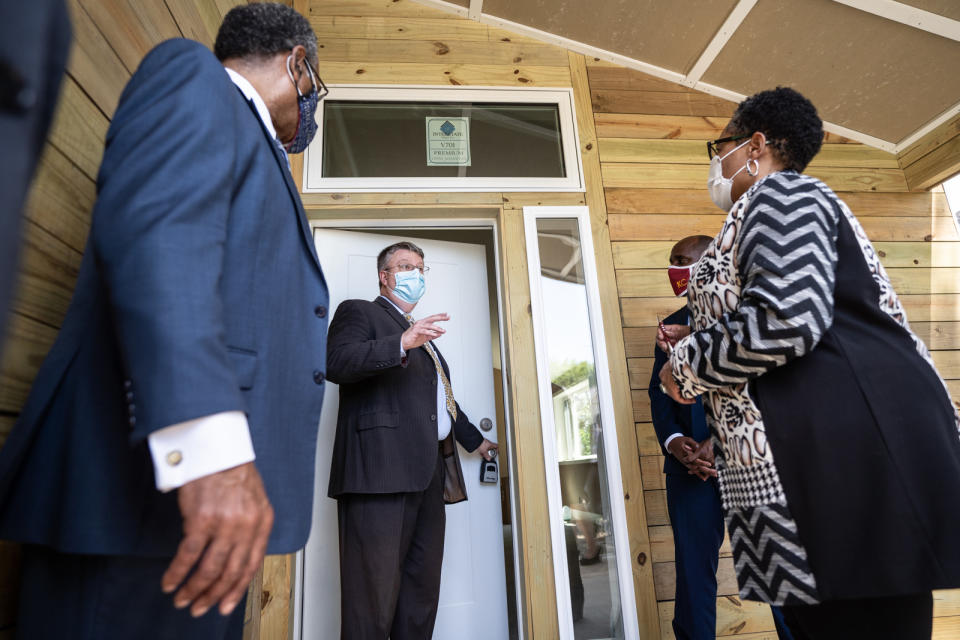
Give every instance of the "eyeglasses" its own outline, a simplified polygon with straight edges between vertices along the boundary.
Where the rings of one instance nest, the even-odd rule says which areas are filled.
[[[323,82],[319,74],[315,68],[308,62],[307,61],[307,65],[310,70],[314,80],[317,86],[318,96],[318,102],[324,98],[325,96],[329,94],[329,90]]]
[[[315,68],[304,58],[303,61],[306,64],[312,83],[318,94],[318,102],[328,95],[329,91],[325,84],[323,82]],[[299,93],[299,85],[297,89]]]
[[[719,138],[706,143],[708,151],[708,156],[711,161],[715,155],[719,155],[718,145],[727,142],[742,140],[750,137],[749,133],[744,135],[731,136]]]
[[[414,270],[419,270],[422,274],[426,274],[430,271],[430,267],[426,266],[418,266],[411,264],[406,263],[395,266],[383,270],[388,272],[395,269],[399,271],[410,272]]]

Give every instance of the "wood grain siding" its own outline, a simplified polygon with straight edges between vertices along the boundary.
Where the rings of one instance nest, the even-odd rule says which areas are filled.
[[[685,302],[673,297],[665,273],[670,248],[678,239],[695,234],[715,235],[726,216],[712,204],[706,189],[708,164],[704,141],[718,137],[735,105],[699,96],[686,88],[593,59],[588,66],[622,321],[644,495],[663,639],[674,638],[670,624],[673,615],[674,551],[662,473],[663,455],[651,422],[647,389],[652,371],[657,315],[666,316]],[[904,159],[829,134],[821,151],[807,170],[827,183],[848,203],[867,231],[904,302],[915,331],[931,348],[935,361],[954,392],[960,389],[960,239],[942,193],[911,192]],[[774,640],[776,636],[768,606],[738,600],[728,541],[724,541],[719,570],[717,637]],[[935,637],[948,637],[960,620],[960,591],[937,592]],[[905,157],[915,163],[935,152],[958,134],[956,122],[941,129],[938,145],[928,142]]]
[[[926,135],[899,154],[898,160],[910,188],[914,190],[929,189],[960,172],[960,113]]]

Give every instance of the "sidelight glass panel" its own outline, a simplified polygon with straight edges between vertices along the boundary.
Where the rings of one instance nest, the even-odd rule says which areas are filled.
[[[444,178],[459,177],[482,178],[562,178],[566,176],[560,128],[560,116],[557,104],[509,104],[470,102],[428,102],[342,101],[324,100],[322,170],[322,178]],[[449,149],[447,157],[430,155],[432,140],[440,153]]]
[[[604,442],[604,425],[601,414],[596,371],[595,348],[602,348],[592,335],[580,235],[577,218],[536,218],[536,229],[540,268],[539,285],[542,302],[542,332],[549,375],[557,467],[546,471],[559,475],[560,505],[551,515],[562,523],[563,541],[566,557],[574,638],[588,640],[624,637],[616,548]]]

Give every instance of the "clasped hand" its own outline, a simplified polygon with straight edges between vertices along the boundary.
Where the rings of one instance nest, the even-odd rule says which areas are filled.
[[[688,469],[688,474],[695,475],[704,481],[711,477],[717,477],[717,472],[714,466],[714,457],[712,443],[710,437],[701,442],[686,436],[679,436],[670,441],[669,452]]]

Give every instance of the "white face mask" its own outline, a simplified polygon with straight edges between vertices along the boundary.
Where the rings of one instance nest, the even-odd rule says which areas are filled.
[[[732,207],[734,203],[732,199],[732,186],[734,178],[742,171],[746,168],[746,164],[742,167],[729,178],[725,178],[722,173],[722,160],[751,141],[748,139],[723,156],[714,156],[711,160],[708,181],[708,188],[712,201],[723,210],[728,211]]]

